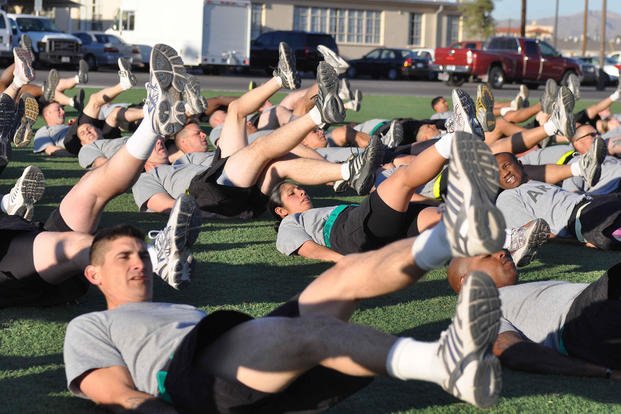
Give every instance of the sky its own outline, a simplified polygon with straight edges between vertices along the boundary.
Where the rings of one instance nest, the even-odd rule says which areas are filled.
[[[512,19],[519,20],[521,13],[521,0],[494,0],[495,6],[492,14],[495,20],[499,20]],[[539,18],[552,17],[555,15],[556,5],[556,0],[527,0],[526,12],[528,21]],[[559,6],[559,16],[575,14],[584,10],[585,0],[558,0]],[[621,12],[621,0],[607,0],[607,11]],[[602,10],[602,0],[589,0],[589,10],[598,11]]]

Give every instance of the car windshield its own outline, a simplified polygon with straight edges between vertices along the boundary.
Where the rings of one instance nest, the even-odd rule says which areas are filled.
[[[15,19],[21,32],[61,32],[55,25],[52,21],[48,19],[32,18],[19,17]]]

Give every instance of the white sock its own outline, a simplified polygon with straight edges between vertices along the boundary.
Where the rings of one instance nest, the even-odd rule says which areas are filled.
[[[445,378],[446,372],[437,353],[438,349],[438,342],[423,342],[417,341],[411,338],[399,338],[392,346],[387,356],[386,365],[386,369],[388,374],[393,377],[404,380],[423,380],[432,382],[441,385]]]
[[[621,97],[620,94],[619,90],[615,90],[615,92],[610,95],[609,98],[613,101],[617,101]]]
[[[350,176],[349,166],[349,162],[345,162],[341,164],[341,175],[343,180],[349,180]]]
[[[504,117],[507,113],[512,111],[514,110],[510,107],[504,107],[500,109],[500,115]]]
[[[318,126],[323,124],[322,118],[319,110],[315,105],[308,113],[309,116],[314,123]]]
[[[412,246],[412,255],[416,266],[424,270],[430,270],[444,265],[447,261],[451,259],[451,253],[448,241],[446,235],[446,228],[442,219],[437,225],[430,229],[426,230],[416,238]]]
[[[272,79],[274,79],[278,82],[279,86],[283,87],[282,86],[283,82],[282,80],[283,79],[278,76],[274,76],[274,78]]]
[[[20,77],[14,76],[13,80],[11,85],[12,85],[17,89],[21,88],[24,85],[28,83],[28,82],[29,81],[25,80],[18,78]]]
[[[74,79],[76,83],[77,84],[81,83],[80,82],[79,77],[78,75],[75,75]]]
[[[434,145],[436,149],[441,156],[446,159],[450,159],[450,155],[453,139],[455,135],[454,133],[449,133],[441,136],[441,137]]]
[[[506,236],[505,243],[504,241],[503,249],[507,249],[510,247],[511,243],[511,233],[512,233],[511,229],[507,228],[505,230]]]
[[[152,267],[156,267],[155,266],[157,263],[157,254],[155,250],[155,248],[153,244],[148,244],[147,247],[147,251],[149,255],[151,261]]]
[[[2,198],[0,202],[0,209],[6,214],[8,214],[8,207],[10,199],[10,193],[2,196]]]
[[[150,118],[145,117],[136,130],[129,138],[125,145],[129,154],[140,160],[147,160],[151,154],[152,150],[156,143],[158,136],[152,129]]]
[[[582,169],[580,165],[580,162],[569,163],[572,176],[577,177],[582,176]]]
[[[543,124],[544,131],[545,131],[548,136],[551,136],[556,135],[557,131],[557,129],[553,122],[550,120],[549,120]]]
[[[350,101],[352,100],[343,103],[343,107],[346,109],[353,110],[355,109],[355,105],[354,101]]]

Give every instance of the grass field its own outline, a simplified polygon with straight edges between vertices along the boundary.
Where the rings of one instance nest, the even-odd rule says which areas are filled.
[[[198,265],[190,287],[180,292],[174,291],[158,279],[155,284],[155,298],[159,301],[188,303],[210,311],[220,308],[233,308],[260,316],[297,293],[329,265],[296,257],[284,257],[275,250],[272,221],[266,217],[249,222],[234,220],[205,222],[194,250]],[[50,308],[0,309],[0,395],[5,397],[0,406],[0,413],[103,413],[91,403],[71,396],[66,389],[61,349],[67,321],[80,314],[105,308],[98,291],[92,289],[76,304]],[[574,378],[525,374],[505,369],[503,393],[498,405],[487,412],[509,413],[536,412],[573,413],[600,413],[621,412],[621,384],[601,379]],[[454,311],[456,299],[445,280],[442,268],[429,274],[423,281],[399,293],[362,303],[354,318],[355,322],[400,335],[412,335],[419,339],[432,340],[447,326]],[[414,381],[405,383],[389,379],[378,379],[369,387],[333,409],[334,413],[440,412],[471,412],[475,409],[452,398],[435,385]],[[571,244],[550,243],[542,248],[537,260],[520,272],[522,281],[557,279],[576,281],[591,281],[620,259],[619,253],[597,251]],[[0,192],[7,192],[25,165],[37,164],[44,170],[47,182],[47,190],[35,213],[35,219],[43,221],[70,187],[83,173],[74,159],[54,159],[35,156],[29,148],[15,151],[14,160],[0,178]],[[350,116],[350,120],[404,116],[424,117],[430,114],[428,98],[367,96],[361,112]],[[126,194],[110,202],[103,216],[102,226],[128,221],[146,230],[162,228],[167,218],[160,215],[139,213],[130,195]],[[350,195],[335,195],[323,187],[310,190],[318,207],[336,202],[358,200]],[[145,95],[140,91],[130,91],[121,96],[119,101],[136,101]]]

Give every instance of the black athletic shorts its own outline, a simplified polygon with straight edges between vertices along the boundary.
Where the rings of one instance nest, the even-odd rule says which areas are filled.
[[[193,196],[201,210],[215,213],[230,217],[236,216],[244,212],[249,211],[253,212],[253,217],[257,217],[266,209],[268,197],[261,192],[256,185],[246,188],[235,187],[218,184],[217,181],[223,171],[228,158],[221,158],[221,151],[217,147],[212,164],[207,170],[193,178],[190,183],[188,190],[189,194]]]
[[[601,119],[598,113],[593,119],[588,118],[587,109],[584,109],[579,111],[574,114],[574,119],[576,123],[584,124],[588,124],[596,128],[597,121]]]
[[[195,359],[198,352],[211,344],[220,336],[232,328],[253,318],[245,314],[234,311],[217,311],[206,316],[181,342],[165,370],[167,375],[164,383],[167,393],[177,410],[181,413],[266,413],[303,412],[307,413],[323,411],[371,383],[373,378],[349,376],[327,368],[319,366],[307,371],[282,392],[274,394],[257,391],[242,384],[202,373],[196,366]],[[266,316],[299,317],[298,301],[293,300],[277,308]]]
[[[74,155],[77,156],[82,146],[79,138],[77,134],[78,127],[83,124],[90,124],[100,129],[104,139],[112,139],[121,137],[121,130],[117,127],[110,126],[105,120],[102,120],[91,117],[83,113],[80,113],[76,121],[68,128],[63,142],[64,142],[65,149]]]
[[[579,218],[581,227],[581,232],[585,240],[593,244],[598,248],[606,250],[621,249],[621,242],[617,241],[612,235],[615,230],[621,227],[621,193],[615,193],[594,197],[582,210]],[[577,210],[581,204],[579,204],[573,213],[567,227],[575,236],[575,215]]]
[[[568,313],[562,332],[562,337],[567,353],[572,356],[612,369],[621,369],[621,262],[611,268],[598,280],[592,283],[576,297]]]
[[[408,211],[404,212],[399,212],[389,207],[379,196],[377,192],[373,192],[358,206],[349,206],[336,217],[330,233],[330,248],[338,253],[347,254],[373,250],[379,248],[399,239],[418,235],[417,218],[419,213],[425,208],[431,205],[427,203],[410,203]]]

